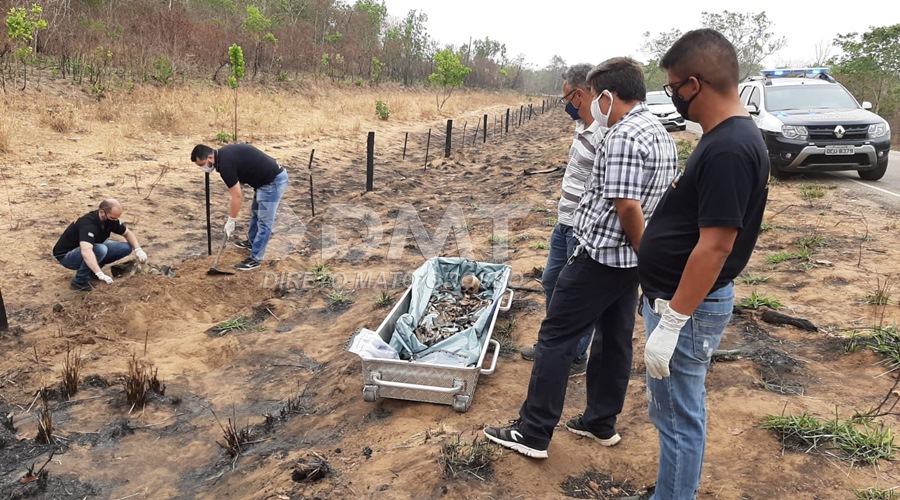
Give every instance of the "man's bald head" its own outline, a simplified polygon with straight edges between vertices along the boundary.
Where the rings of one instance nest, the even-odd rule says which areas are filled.
[[[102,201],[99,206],[99,210],[103,212],[106,216],[108,218],[115,220],[117,220],[123,211],[121,204],[115,199],[110,198]]]
[[[705,28],[687,32],[675,42],[662,58],[660,62],[660,67],[682,80],[693,76],[705,81],[715,90],[722,93],[735,89],[739,79],[739,69],[737,57],[734,47],[725,36],[714,30]]]

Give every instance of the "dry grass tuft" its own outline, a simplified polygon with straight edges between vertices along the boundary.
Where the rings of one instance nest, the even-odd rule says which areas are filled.
[[[0,153],[8,153],[12,151],[11,146],[11,135],[10,126],[4,121],[0,121]]]
[[[55,104],[47,107],[42,116],[41,122],[56,132],[63,133],[68,133],[74,131],[77,125],[76,110],[71,104]]]
[[[77,353],[73,351],[67,346],[67,350],[63,368],[63,393],[69,399],[77,393],[81,366],[80,348]]]
[[[38,430],[35,440],[41,444],[54,444],[52,418],[51,412],[48,407],[44,388],[40,392],[41,406],[42,406],[39,420],[38,421]]]
[[[134,354],[128,363],[128,371],[125,378],[125,384],[126,400],[132,409],[142,409],[146,403],[148,394],[149,378],[149,374],[143,363],[137,360]]]

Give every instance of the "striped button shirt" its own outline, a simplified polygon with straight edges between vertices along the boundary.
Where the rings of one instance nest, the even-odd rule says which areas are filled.
[[[637,266],[637,257],[619,221],[613,199],[632,199],[640,201],[646,224],[675,174],[678,162],[676,145],[671,136],[641,101],[611,127],[597,149],[594,164],[583,195],[574,214],[574,233],[584,251],[597,262],[611,267],[624,268]]]
[[[586,128],[583,121],[579,120],[576,126],[573,143],[570,148],[568,161],[562,183],[561,197],[558,206],[558,223],[572,227],[574,221],[573,214],[578,205],[587,180],[593,168],[596,147],[595,136],[601,137],[605,129],[601,130],[596,121]]]

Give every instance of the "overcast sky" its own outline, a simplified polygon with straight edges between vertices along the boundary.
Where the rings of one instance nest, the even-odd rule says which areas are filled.
[[[461,45],[486,36],[505,44],[509,58],[524,54],[526,62],[537,68],[546,66],[553,55],[560,55],[569,65],[584,62],[595,64],[614,56],[628,55],[644,61],[647,55],[640,53],[644,31],[654,34],[676,28],[686,31],[699,27],[702,12],[720,13],[726,9],[736,12],[765,12],[774,25],[773,30],[777,35],[786,37],[786,47],[765,61],[769,64],[792,63],[815,59],[817,43],[830,44],[837,34],[868,31],[872,26],[885,26],[900,23],[900,1],[835,3],[782,0],[755,0],[751,2],[723,2],[719,0],[620,2],[583,1],[535,2],[504,0],[448,0],[427,2],[420,0],[384,0],[390,16],[404,17],[412,9],[423,11],[428,15],[427,27],[429,35],[441,44]]]

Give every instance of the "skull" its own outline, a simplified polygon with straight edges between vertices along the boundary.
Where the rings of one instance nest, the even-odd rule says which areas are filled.
[[[460,287],[462,292],[467,295],[475,295],[479,292],[480,286],[480,280],[472,274],[468,274],[463,276],[460,282]]]

